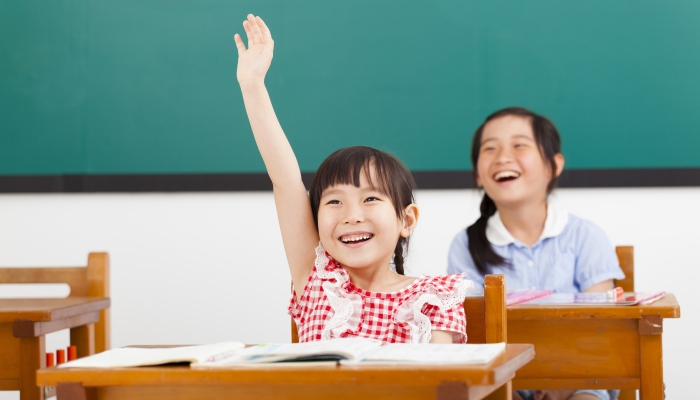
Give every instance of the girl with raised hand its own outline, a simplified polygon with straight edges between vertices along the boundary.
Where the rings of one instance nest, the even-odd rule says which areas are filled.
[[[247,49],[238,33],[234,38],[239,53],[237,76],[254,136],[272,183],[280,228],[294,288],[289,308],[299,330],[299,337],[301,342],[348,337],[365,337],[389,342],[430,343],[466,343],[466,323],[462,302],[471,282],[463,279],[463,274],[434,277],[421,276],[417,278],[404,275],[404,258],[410,235],[417,225],[419,212],[413,198],[414,180],[405,166],[393,156],[372,148],[359,146],[339,149],[324,160],[315,175],[308,196],[295,156],[274,112],[264,81],[273,57],[274,42],[270,31],[261,18],[249,15],[243,25],[248,41]]]
[[[448,273],[465,273],[477,286],[482,285],[484,274],[505,274],[507,289],[543,289],[561,293],[605,291],[613,288],[613,280],[624,278],[613,247],[602,230],[592,223],[563,211],[550,201],[548,197],[564,167],[559,134],[551,121],[526,109],[513,107],[492,113],[475,132],[472,143],[471,158],[477,185],[485,191],[480,207],[481,215],[477,221],[455,237],[449,250]],[[568,398],[572,400],[616,399],[618,391],[582,390],[569,394],[523,391],[518,394],[525,400],[545,398]]]

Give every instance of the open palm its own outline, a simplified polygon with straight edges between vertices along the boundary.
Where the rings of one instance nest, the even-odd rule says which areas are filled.
[[[262,82],[270,66],[273,56],[274,43],[269,29],[261,18],[248,15],[247,19],[242,23],[248,39],[248,49],[244,44],[240,36],[237,33],[234,37],[239,56],[237,68],[237,78],[240,84],[249,83]]]

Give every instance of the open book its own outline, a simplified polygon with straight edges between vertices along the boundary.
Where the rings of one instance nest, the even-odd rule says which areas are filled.
[[[318,361],[331,361],[335,362],[343,360],[350,361],[360,361],[367,355],[383,345],[382,341],[358,338],[327,340],[311,342],[286,344],[263,344],[247,347],[238,352],[233,357],[200,364],[194,367],[212,367],[236,365],[243,365],[277,363],[288,363]]]
[[[415,364],[451,365],[460,364],[484,364],[490,362],[505,349],[505,343],[487,344],[384,344],[377,340],[358,338],[347,338],[312,342],[288,344],[269,344],[246,346],[237,342],[228,342],[206,345],[163,348],[118,348],[59,365],[58,368],[102,368],[150,366],[177,363],[189,363],[192,368],[211,368],[247,365],[290,365],[306,362],[328,362],[334,365],[338,362],[346,363]]]
[[[376,340],[357,338],[347,338],[313,342],[286,344],[271,344],[248,347],[240,351],[232,357],[215,361],[202,363],[192,366],[198,368],[212,368],[239,365],[249,365],[279,363],[295,363],[309,361],[338,361],[344,364],[423,364],[442,365],[447,364],[454,365],[459,364],[468,365],[489,363],[505,349],[505,343],[487,344],[384,344]]]
[[[223,342],[214,344],[194,346],[159,348],[138,348],[130,347],[113,349],[87,357],[82,358],[59,365],[58,368],[99,368],[122,367],[152,366],[173,363],[189,363],[194,366],[198,364],[216,362],[233,356],[245,347],[244,343],[234,342]]]

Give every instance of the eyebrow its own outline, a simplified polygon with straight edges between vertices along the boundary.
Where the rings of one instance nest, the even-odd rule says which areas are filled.
[[[331,196],[340,194],[344,191],[337,189],[328,189],[330,190],[323,191],[321,197]],[[375,187],[368,186],[368,187],[363,188],[359,189],[364,193],[371,192],[383,193],[379,188]]]
[[[509,138],[510,139],[519,138],[533,141],[535,140],[531,137],[525,134],[517,134]],[[488,142],[491,141],[498,140],[495,138],[488,138],[490,139],[486,139],[481,142],[481,145],[483,145]]]
[[[518,134],[516,135],[515,135],[511,138],[520,138],[530,140],[530,141],[534,141],[534,138],[533,138],[528,135],[522,134]]]

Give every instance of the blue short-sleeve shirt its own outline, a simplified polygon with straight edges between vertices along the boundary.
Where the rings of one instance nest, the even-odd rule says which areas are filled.
[[[580,292],[595,284],[612,279],[621,279],[625,277],[621,269],[613,247],[604,232],[591,222],[567,213],[549,204],[544,230],[539,240],[530,248],[513,237],[505,227],[498,212],[488,219],[486,235],[494,250],[508,261],[511,265],[490,266],[492,274],[505,274],[507,290],[526,289],[546,289],[558,293],[571,293]],[[456,236],[451,245],[448,260],[448,273],[467,273],[466,278],[472,280],[476,287],[483,287],[483,277],[476,268],[468,248],[468,238],[465,229]]]

